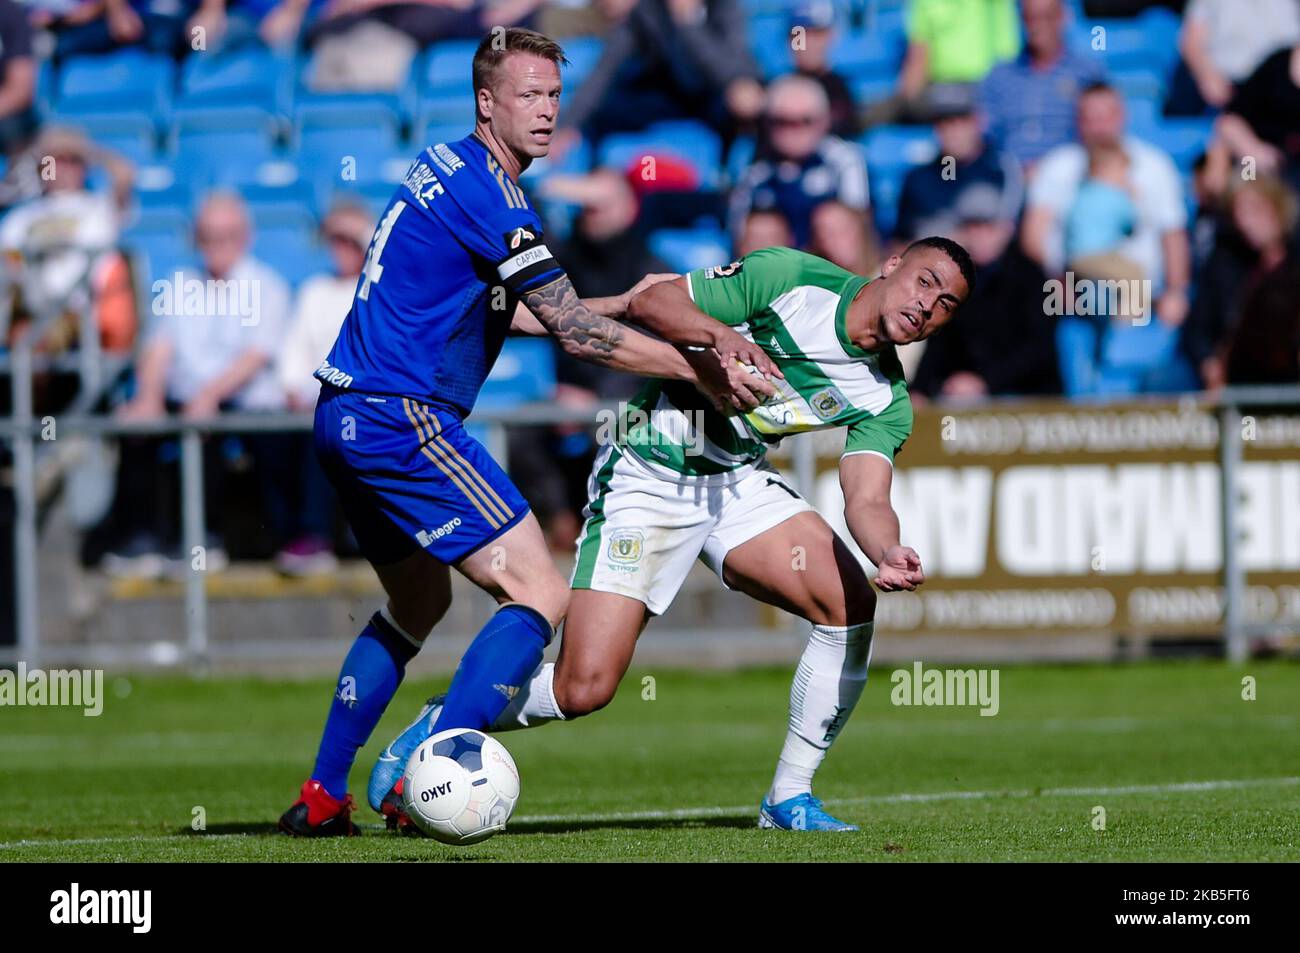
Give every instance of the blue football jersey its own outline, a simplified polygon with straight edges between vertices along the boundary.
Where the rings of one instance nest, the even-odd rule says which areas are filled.
[[[326,385],[349,391],[409,397],[442,404],[468,415],[504,341],[519,297],[563,277],[563,272],[543,242],[541,219],[479,138],[473,134],[459,141],[426,147],[412,163],[381,218],[371,242],[350,310],[330,353],[314,375]]]

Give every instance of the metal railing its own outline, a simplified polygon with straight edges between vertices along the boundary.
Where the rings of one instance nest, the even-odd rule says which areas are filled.
[[[40,656],[40,621],[38,612],[36,451],[42,422],[33,415],[30,384],[31,348],[17,347],[12,356],[14,414],[8,419],[0,419],[0,435],[13,444],[15,496],[14,569],[16,586],[18,643],[16,653],[0,651],[0,661],[13,654],[35,666]],[[193,555],[205,542],[202,436],[220,434],[308,431],[312,416],[268,413],[234,413],[207,420],[188,420],[172,416],[150,421],[128,421],[100,415],[77,414],[58,417],[59,433],[99,438],[143,435],[180,437],[181,513],[183,552]],[[1300,386],[1227,388],[1207,402],[1218,409],[1221,524],[1223,549],[1222,576],[1224,591],[1223,629],[1226,655],[1236,662],[1249,655],[1248,636],[1257,628],[1245,620],[1246,573],[1240,550],[1238,524],[1240,509],[1238,484],[1243,460],[1242,407],[1300,407]],[[552,403],[527,404],[502,412],[476,414],[472,422],[489,430],[488,447],[496,458],[503,459],[507,426],[592,424],[595,408],[565,408]],[[186,656],[193,666],[207,663],[209,638],[206,572],[192,568],[185,573]],[[790,458],[796,484],[804,495],[812,496],[818,467],[812,440],[794,439]]]

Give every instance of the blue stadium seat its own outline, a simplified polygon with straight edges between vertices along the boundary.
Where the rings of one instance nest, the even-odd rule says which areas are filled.
[[[726,174],[730,183],[735,183],[742,177],[753,161],[756,148],[756,142],[753,136],[740,136],[734,140],[726,156],[725,165]]]
[[[599,38],[588,36],[565,39],[561,43],[570,65],[562,70],[562,77],[567,93],[572,94],[590,74],[600,57],[605,43]]]
[[[190,183],[177,175],[171,163],[164,161],[153,161],[136,167],[135,196],[141,210],[164,209],[187,210],[191,207],[194,196]]]
[[[197,108],[210,107],[253,106],[274,112],[286,112],[292,88],[293,76],[292,61],[263,48],[245,48],[229,52],[189,56],[182,67],[181,92],[177,104]]]
[[[465,95],[453,95],[445,91],[436,91],[420,103],[413,126],[413,146],[417,149],[429,143],[421,133],[429,126],[454,127],[462,131],[453,138],[458,139],[470,133],[474,129],[475,115],[475,107],[472,97]],[[447,141],[445,136],[438,141]]]
[[[552,173],[573,174],[582,174],[591,170],[592,156],[592,148],[587,140],[581,139],[565,153],[563,160],[558,163],[548,156],[536,159],[523,174],[522,179],[526,182],[539,180]]]
[[[376,219],[387,205],[396,190],[396,185],[391,182],[379,180],[340,183],[322,194],[318,200],[319,207],[326,208],[336,199],[348,199],[360,202],[369,208]]]
[[[139,260],[147,286],[151,286],[154,281],[169,278],[176,269],[191,266],[196,256],[192,246],[190,225],[187,212],[177,209],[141,212],[136,222],[121,234],[121,244]]]
[[[859,107],[887,99],[894,91],[897,79],[893,76],[861,76],[849,78],[849,84],[855,102]]]
[[[341,131],[351,135],[379,136],[392,145],[398,141],[403,123],[403,114],[396,105],[396,96],[389,94],[339,94],[326,96],[315,95],[296,101],[293,116],[293,134],[299,138],[305,131],[328,130]]]
[[[906,37],[901,33],[847,33],[842,33],[829,53],[832,66],[847,78],[852,77],[888,78],[891,82],[895,79],[906,49]]]
[[[1168,118],[1147,128],[1133,128],[1133,134],[1168,153],[1178,167],[1184,172],[1189,171],[1197,158],[1208,147],[1213,127],[1213,118]]]
[[[1086,49],[1094,55],[1100,54],[1108,71],[1130,70],[1141,67],[1167,78],[1178,57],[1177,36],[1179,29],[1179,18],[1171,11],[1153,7],[1134,18],[1102,18],[1081,21],[1076,28],[1080,49]],[[1093,48],[1101,39],[1101,34],[1096,32],[1099,28],[1104,30],[1104,49]]]
[[[533,338],[524,337],[507,339],[498,359],[488,375],[476,404],[476,409],[493,410],[508,409],[525,403],[549,400],[555,392],[556,380],[554,348],[549,338]]]
[[[1138,96],[1126,98],[1125,105],[1128,120],[1128,124],[1131,129],[1147,129],[1161,122],[1162,101],[1158,98]]]
[[[296,178],[282,183],[271,184],[254,182],[241,185],[239,189],[248,206],[254,222],[259,226],[293,225],[310,229],[315,227],[319,214],[316,191],[308,179]]]
[[[53,110],[53,106],[56,93],[56,78],[52,60],[45,58],[40,61],[38,68],[35,93],[35,105],[40,115],[49,115]]]
[[[907,168],[928,162],[937,154],[938,144],[932,129],[926,126],[882,125],[867,132],[859,140],[866,151],[869,167]]]
[[[709,228],[692,229],[661,229],[651,235],[649,241],[650,250],[674,270],[683,273],[698,268],[724,264],[731,260],[731,242],[727,234],[719,229]]]
[[[346,181],[345,175],[353,180],[381,178],[385,175],[388,163],[394,159],[409,160],[408,149],[401,146],[395,129],[338,126],[334,127],[307,127],[299,133],[296,151],[297,163],[303,175],[316,180],[324,179]]]
[[[1111,68],[1107,79],[1123,96],[1126,100],[1147,99],[1163,101],[1167,79],[1167,72],[1145,66],[1127,66],[1120,68]]]
[[[721,144],[717,134],[702,123],[691,120],[674,120],[657,123],[640,132],[612,134],[602,142],[597,155],[597,165],[611,167],[622,170],[642,161],[645,156],[656,154],[670,155],[686,161],[696,170],[702,187],[709,188],[716,186],[720,177],[721,163]]]
[[[907,168],[902,166],[879,166],[873,167],[869,165],[869,189],[873,215],[878,233],[885,238],[893,234],[897,221],[899,200],[903,180],[906,174]]]
[[[255,222],[253,252],[254,256],[275,270],[292,286],[296,287],[306,279],[322,272],[330,272],[332,265],[327,250],[318,242],[314,226],[307,224],[300,225],[280,224],[270,225]]]
[[[192,110],[178,107],[169,140],[168,151],[178,179],[199,188],[211,185],[234,185],[257,181],[261,165],[276,156],[275,140],[276,122],[273,115],[257,107],[217,107]]]
[[[97,144],[114,151],[138,164],[149,162],[154,158],[156,149],[156,129],[151,115],[137,111],[101,111],[93,113],[51,116],[49,122],[78,127]]]
[[[170,106],[175,67],[172,60],[136,49],[129,49],[100,55],[68,58],[59,72],[54,110],[66,116],[108,110],[120,110],[125,106],[158,115],[165,114]]]
[[[425,126],[414,130],[411,154],[414,159],[414,152],[430,145],[457,141],[465,137],[471,132],[472,128],[460,123],[447,123],[431,123]]]
[[[423,92],[438,90],[471,98],[471,77],[473,57],[479,42],[475,40],[447,40],[435,44],[425,56],[420,75],[420,85]]]
[[[791,37],[786,13],[757,15],[750,20],[748,33],[750,49],[765,80],[770,80],[791,71],[793,64],[793,57],[790,46]]]

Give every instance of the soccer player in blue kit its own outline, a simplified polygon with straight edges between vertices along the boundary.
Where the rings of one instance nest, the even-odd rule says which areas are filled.
[[[504,471],[462,427],[509,330],[552,334],[569,355],[608,367],[695,384],[718,406],[749,410],[774,392],[766,381],[741,366],[781,376],[764,352],[721,323],[682,316],[682,329],[661,329],[662,341],[618,323],[633,296],[660,276],[649,276],[621,297],[582,300],[544,243],[541,222],[516,182],[524,168],[548,152],[560,105],[562,50],[549,37],[512,27],[485,36],[472,62],[477,119],[473,133],[458,142],[433,144],[417,156],[380,219],[348,316],[328,357],[314,374],[322,384],[315,419],[315,447],[364,554],[375,569],[389,600],[362,629],[343,663],[311,776],[278,826],[297,837],[354,834],[348,772],[400,684],[407,664],[449,606],[451,566],[496,598],[500,606],[466,651],[434,728],[489,726],[536,668],[566,610],[570,589],[552,561],[537,520]],[[394,780],[386,776],[369,793],[377,811]]]

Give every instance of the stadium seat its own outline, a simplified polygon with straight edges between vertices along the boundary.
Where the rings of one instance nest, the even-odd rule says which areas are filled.
[[[255,107],[237,107],[190,110],[178,107],[169,141],[168,153],[171,157],[178,179],[200,188],[211,185],[235,185],[257,181],[261,165],[276,156],[275,142],[276,122],[270,113]]]
[[[1109,82],[1121,93],[1126,100],[1147,99],[1163,101],[1167,79],[1167,72],[1145,66],[1126,66],[1121,68],[1112,68],[1108,77]]]
[[[277,271],[291,285],[296,287],[306,279],[322,272],[330,272],[332,264],[327,251],[317,240],[315,227],[305,222],[301,225],[255,223],[253,251],[254,256]]]
[[[56,92],[56,77],[52,61],[47,58],[41,60],[38,67],[35,94],[35,107],[41,115],[47,116],[53,111]]]
[[[194,108],[252,106],[279,113],[287,112],[293,80],[292,64],[289,59],[258,47],[216,54],[191,56],[184,61],[181,78],[181,93],[176,104]]]
[[[650,235],[649,244],[651,252],[662,260],[674,270],[683,273],[698,268],[724,264],[731,260],[730,240],[725,232],[714,228],[692,229],[662,229]]]
[[[239,190],[248,206],[255,223],[259,226],[290,224],[313,228],[319,216],[316,190],[308,180],[299,177],[279,183],[254,182],[242,184]]]
[[[156,160],[136,167],[135,196],[141,210],[162,209],[188,210],[192,206],[193,196],[191,184],[177,175],[171,163],[163,160]]]
[[[562,161],[557,163],[549,156],[536,159],[523,174],[522,179],[526,182],[539,180],[552,173],[573,174],[582,174],[591,170],[592,148],[587,140],[581,139],[564,154]]]
[[[421,93],[425,93],[436,90],[453,95],[469,96],[472,101],[471,88],[471,74],[473,58],[479,41],[473,40],[447,40],[435,44],[428,52],[423,61],[420,76]]]
[[[111,112],[106,110],[92,113],[65,115],[57,114],[50,117],[50,122],[79,128],[96,143],[125,157],[137,165],[152,161],[156,151],[156,129],[152,117],[147,113],[136,111]]]
[[[308,127],[300,132],[294,154],[302,174],[316,180],[327,179],[340,181],[383,178],[386,174],[388,164],[395,158],[402,162],[409,161],[408,150],[400,144],[395,129],[386,129],[382,126],[374,128],[338,126],[334,127]]]
[[[597,154],[597,165],[623,170],[642,161],[643,157],[657,154],[673,156],[689,163],[697,173],[701,186],[707,188],[715,187],[720,179],[721,159],[721,144],[717,134],[703,124],[692,120],[676,120],[657,123],[640,132],[611,134],[601,144]]]
[[[749,44],[751,52],[765,81],[770,80],[790,72],[793,67],[793,57],[790,45],[790,32],[786,13],[758,15],[752,18],[749,25]]]
[[[318,203],[319,207],[326,208],[336,199],[349,199],[360,202],[368,208],[377,219],[393,196],[397,186],[391,182],[380,180],[341,183],[321,194]]]
[[[867,132],[858,140],[865,149],[869,165],[873,167],[891,167],[904,169],[930,161],[937,154],[938,144],[932,129],[926,126],[882,125]]]
[[[451,95],[444,91],[436,93],[425,100],[419,106],[415,120],[412,126],[413,134],[412,146],[417,150],[430,141],[424,134],[424,130],[434,126],[447,128],[454,127],[461,131],[452,138],[459,139],[470,133],[474,129],[475,109],[471,96]],[[447,141],[445,135],[438,141]]]
[[[753,162],[756,148],[756,142],[753,136],[740,136],[734,140],[727,154],[725,162],[725,170],[729,183],[733,184],[738,181]]]
[[[172,60],[136,49],[128,49],[101,55],[69,58],[59,70],[54,110],[65,116],[121,109],[126,106],[156,115],[165,115],[170,106],[175,67]]]
[[[893,168],[869,170],[869,188],[873,217],[878,233],[883,237],[892,236],[897,223],[899,201],[902,184],[906,170]]]
[[[887,99],[894,91],[896,84],[896,79],[891,76],[857,76],[849,78],[849,83],[855,103],[860,107]]]
[[[187,212],[179,209],[142,211],[136,222],[121,234],[121,245],[139,261],[146,287],[155,281],[168,278],[176,269],[190,266],[196,257],[191,241],[191,229]]]
[[[860,77],[889,78],[892,82],[902,62],[906,47],[906,37],[901,33],[885,33],[881,32],[859,33],[840,33],[837,41],[830,51],[830,60],[833,67],[846,77]]]
[[[1168,153],[1180,170],[1185,172],[1191,169],[1194,162],[1208,147],[1213,127],[1213,118],[1168,118],[1145,129],[1134,128],[1134,134]]]
[[[484,410],[508,409],[525,403],[549,400],[554,393],[556,384],[555,359],[553,346],[549,338],[534,338],[523,337],[507,339],[497,361],[490,371],[475,407]]]
[[[1079,37],[1089,51],[1102,54],[1107,71],[1111,72],[1134,69],[1140,67],[1153,71],[1164,80],[1168,77],[1178,57],[1177,36],[1179,29],[1179,18],[1171,11],[1152,7],[1135,18],[1102,18],[1080,22]],[[1104,48],[1096,48],[1103,38],[1098,29],[1104,30]]]
[[[562,78],[567,91],[571,95],[590,74],[600,57],[605,43],[599,38],[588,36],[565,39],[560,42],[570,63],[562,71]]]

